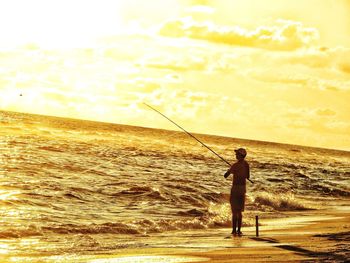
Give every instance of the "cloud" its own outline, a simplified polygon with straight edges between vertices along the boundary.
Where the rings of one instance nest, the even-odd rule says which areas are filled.
[[[327,108],[328,109],[318,109],[316,112],[317,115],[324,117],[328,117],[336,115],[336,112],[332,110]]]
[[[204,70],[206,68],[206,64],[201,62],[196,63],[188,64],[187,65],[178,61],[175,64],[163,62],[164,63],[158,62],[150,62],[144,65],[151,68],[160,69],[170,70],[177,71],[187,71],[191,70],[198,71]]]
[[[212,7],[204,5],[194,5],[196,6],[192,6],[186,9],[186,11],[190,13],[194,13],[211,14],[213,13],[215,9]]]
[[[344,91],[346,92],[350,90],[350,80],[334,79],[323,79],[319,78],[321,79],[314,79],[312,83],[313,86],[311,87],[315,87],[321,90],[333,91],[335,92]]]
[[[292,85],[304,86],[308,84],[310,82],[310,78],[308,78],[304,76],[299,76],[291,74],[278,74],[277,75],[275,71],[267,70],[263,70],[259,71],[252,71],[248,76],[257,80],[265,82],[281,84]]]
[[[262,48],[262,49],[287,51],[309,46],[313,42],[318,39],[318,31],[313,28],[309,28],[305,27],[300,23],[292,21],[280,20],[273,26],[260,26],[254,30],[250,30],[237,26],[221,26],[208,22],[199,23],[187,17],[182,19],[172,20],[163,24],[159,31],[160,35],[168,37],[185,37],[217,43],[249,47]]]
[[[221,112],[221,109],[219,109],[223,104],[228,105],[233,105],[229,103],[223,103],[226,102],[227,98],[216,94],[205,92],[194,91],[190,91],[186,89],[171,89],[166,87],[162,87],[148,94],[144,94],[146,101],[153,105],[157,107],[163,112],[170,117],[181,115],[181,118],[191,120],[203,118],[204,119],[210,115],[216,110],[219,111],[212,116],[215,118],[219,118],[219,116],[226,112],[231,112],[227,109]],[[213,107],[214,104],[217,107]]]
[[[350,74],[350,62],[348,63],[343,63],[339,64],[338,68],[342,71],[346,73]]]
[[[317,134],[345,134],[349,130],[350,126],[346,120],[336,119],[337,112],[329,108],[320,108],[316,109],[310,108],[301,108],[297,109],[287,109],[286,112],[281,114],[281,120],[289,127],[295,129],[304,129],[315,132]]]
[[[213,1],[211,0],[191,0],[190,3],[191,5],[196,6],[210,6]]]
[[[272,54],[268,54],[268,59],[271,59],[282,64],[288,63],[289,64],[296,65],[294,64],[300,65],[307,66],[311,68],[322,69],[322,68],[335,69],[339,70],[341,73],[350,74],[350,48],[340,47],[329,48],[325,47],[310,47],[306,49],[298,50],[294,52]]]
[[[336,64],[338,69],[342,72],[348,74],[350,74],[350,48],[339,48],[335,50],[336,54]]]
[[[255,70],[248,72],[247,76],[252,79],[256,80],[270,84],[275,84],[271,86],[280,89],[294,87],[299,87],[307,89],[312,89],[324,91],[331,91],[333,92],[346,91],[350,89],[350,82],[333,79],[322,79],[322,76],[305,75],[297,74],[291,69],[291,73],[284,73],[274,70],[265,70],[259,71]]]
[[[143,58],[138,64],[143,67],[147,67],[156,69],[176,71],[178,72],[193,71],[202,71],[207,68],[208,62],[205,57],[194,55],[196,54],[181,54],[162,56],[156,56]]]
[[[324,127],[329,130],[334,130],[339,131],[340,134],[343,134],[348,136],[350,133],[350,124],[347,122],[334,120],[326,123],[325,123]]]
[[[132,79],[127,83],[123,83],[119,85],[122,87],[127,89],[125,90],[141,92],[151,93],[161,87],[161,84],[156,81],[158,80],[151,78],[139,77],[135,77],[137,78]]]
[[[237,96],[230,97],[217,93],[208,92],[190,91],[186,89],[179,89],[173,90],[166,87],[162,87],[145,97],[145,101],[159,110],[173,120],[181,120],[181,124],[188,129],[194,131],[205,128],[206,133],[214,133],[218,127],[222,128],[230,133],[234,132],[235,136],[244,137],[244,134],[249,133],[253,129],[246,128],[251,126],[255,119],[263,119],[261,115],[257,116],[252,110],[253,106],[249,101],[243,100]],[[246,124],[237,126],[236,123],[244,123]],[[168,128],[173,129],[174,127],[170,124]],[[250,114],[249,119],[245,114]],[[236,125],[228,125],[233,123]]]
[[[316,47],[318,48],[310,48],[301,50],[297,50],[294,52],[290,52],[282,54],[270,55],[270,58],[274,59],[276,62],[292,64],[293,65],[298,64],[310,67],[311,68],[318,68],[329,67],[332,63],[335,57],[331,50],[327,49],[329,48],[321,47],[322,48]]]
[[[204,92],[196,92],[183,89],[172,90],[167,88],[160,88],[156,90],[151,94],[150,93],[149,99],[155,98],[160,99],[161,99],[161,102],[157,102],[165,105],[176,104],[180,104],[182,107],[186,104],[190,105],[191,104],[195,106],[195,105],[200,104],[207,100],[210,96],[214,96]],[[175,102],[176,100],[176,103],[169,103],[171,102]]]

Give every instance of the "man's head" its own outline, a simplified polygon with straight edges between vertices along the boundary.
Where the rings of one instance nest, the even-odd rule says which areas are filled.
[[[247,153],[245,149],[244,148],[241,148],[234,150],[236,155],[236,158],[239,159],[244,159],[246,157]]]

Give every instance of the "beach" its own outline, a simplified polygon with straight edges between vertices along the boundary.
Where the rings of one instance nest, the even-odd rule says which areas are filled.
[[[233,149],[244,146],[248,150],[247,160],[251,166],[251,180],[247,185],[246,205],[243,220],[243,237],[231,237],[231,216],[229,197],[232,178],[223,178],[227,165],[182,132],[162,130],[139,127],[1,111],[0,148],[1,169],[0,174],[0,262],[206,262],[265,262],[304,262],[346,262],[349,257],[349,223],[350,203],[349,174],[350,152],[292,145],[255,141],[201,134],[196,135],[230,162],[234,161]],[[255,231],[255,215],[259,216],[260,232],[257,238]]]
[[[259,237],[255,237],[255,230],[251,227],[246,229],[244,237],[235,237],[228,235],[229,229],[217,231],[192,231],[192,233],[186,233],[182,243],[170,243],[166,241],[161,244],[151,244],[147,247],[135,249],[123,249],[112,254],[88,254],[76,256],[72,255],[29,257],[25,255],[13,258],[8,258],[8,262],[80,262],[101,263],[114,262],[118,263],[125,262],[202,262],[325,262],[348,262],[350,255],[350,207],[343,207],[342,210],[334,210],[314,211],[302,214],[288,213],[287,218],[275,220],[268,220],[260,226]],[[171,235],[185,235],[177,232],[168,233]],[[7,262],[5,257],[2,262]]]
[[[248,247],[238,247],[233,243],[233,247],[224,250],[210,251],[202,253],[188,253],[191,255],[198,255],[209,259],[209,262],[302,262],[306,261],[333,262],[344,262],[349,261],[350,255],[349,248],[350,250],[350,225],[349,210],[345,215],[343,212],[325,211],[321,214],[315,213],[310,216],[306,216],[303,218],[294,218],[295,220],[291,225],[283,220],[280,221],[280,228],[263,231],[259,237],[249,237],[249,239],[257,242]]]

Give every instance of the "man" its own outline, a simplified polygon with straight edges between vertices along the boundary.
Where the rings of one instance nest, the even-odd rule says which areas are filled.
[[[232,234],[234,235],[238,234],[240,237],[242,234],[241,230],[242,220],[242,213],[244,210],[245,202],[246,184],[246,180],[249,179],[250,175],[249,165],[247,161],[244,160],[247,154],[246,150],[244,148],[240,148],[236,150],[235,149],[235,153],[237,161],[231,167],[224,175],[225,179],[231,174],[233,174],[232,188],[231,189],[230,200],[232,215]]]

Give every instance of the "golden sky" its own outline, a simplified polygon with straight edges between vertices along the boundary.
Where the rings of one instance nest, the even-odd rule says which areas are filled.
[[[350,0],[130,0],[126,1],[106,0],[0,0],[0,109],[161,128],[176,129],[173,125],[144,106],[142,102],[149,103],[190,131],[234,137],[331,148],[350,150]]]

